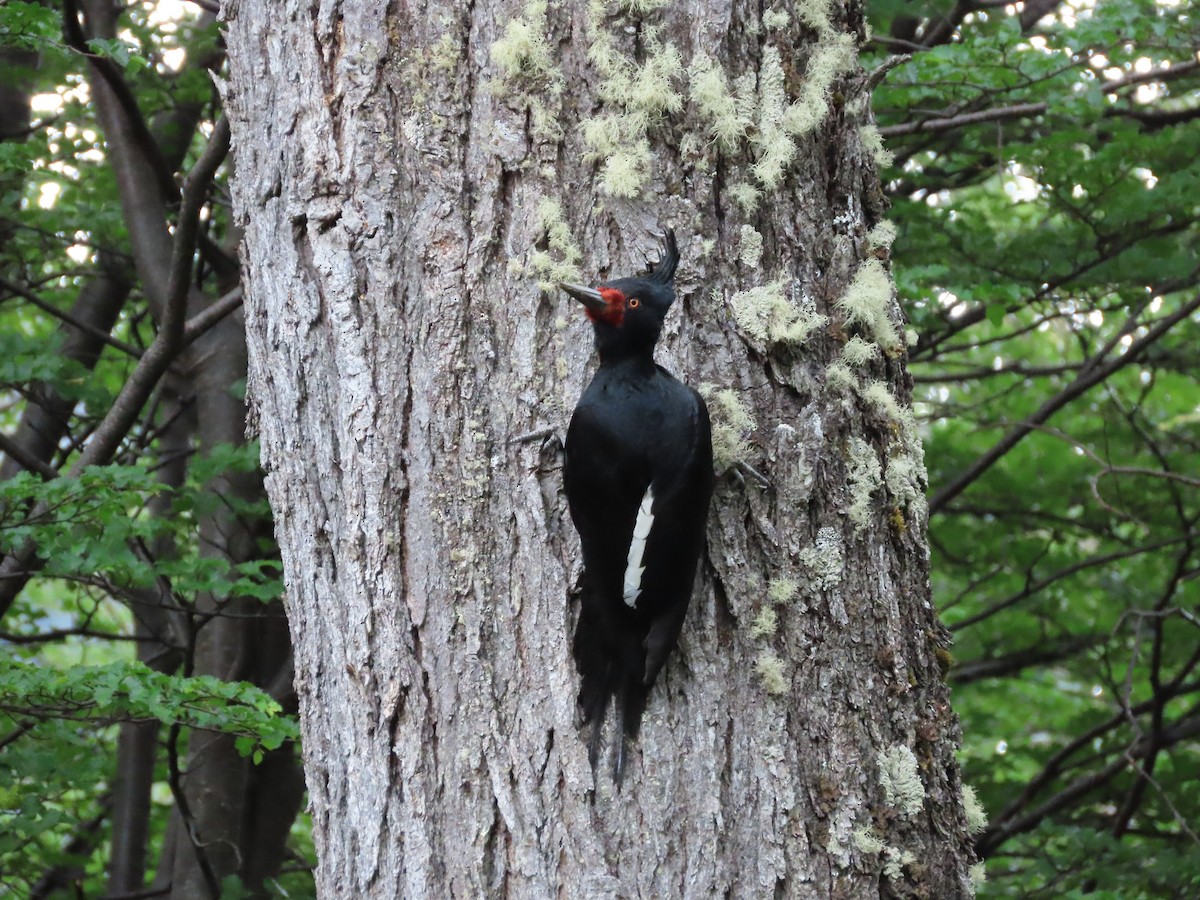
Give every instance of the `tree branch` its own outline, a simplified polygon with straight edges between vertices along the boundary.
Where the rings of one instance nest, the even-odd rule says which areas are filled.
[[[215,174],[228,152],[230,135],[228,122],[223,116],[217,123],[209,142],[186,182],[170,258],[166,303],[156,336],[141,358],[106,415],[89,439],[69,471],[74,478],[85,468],[110,462],[149,397],[183,345],[185,334],[185,316],[200,212]],[[0,619],[6,614],[26,580],[37,550],[31,543],[0,563]]]
[[[1101,354],[1094,358],[1066,388],[1046,401],[1029,417],[1015,426],[965,471],[934,493],[929,502],[930,514],[938,512],[981,476],[1031,432],[1070,402],[1121,369],[1134,362],[1151,346],[1172,328],[1200,308],[1200,295],[1185,303],[1175,312],[1161,319],[1123,353],[1104,364],[1100,364]]]
[[[1047,111],[1049,105],[1045,102],[1017,104],[1012,106],[981,110],[948,117],[930,119],[896,125],[879,127],[879,132],[885,138],[889,138],[918,133],[938,133],[980,123],[1039,115]]]
[[[1017,834],[1034,829],[1049,816],[1069,806],[1095,789],[1108,782],[1151,752],[1153,746],[1148,740],[1140,740],[1099,770],[1077,778],[1052,797],[1033,809],[1000,825],[989,827],[977,841],[976,848],[980,857],[985,858],[992,855],[1003,842]],[[1158,749],[1164,749],[1200,734],[1200,717],[1191,717],[1164,731]]]
[[[185,346],[192,343],[242,305],[243,299],[243,288],[239,285],[206,308],[189,319],[184,325],[183,342]]]

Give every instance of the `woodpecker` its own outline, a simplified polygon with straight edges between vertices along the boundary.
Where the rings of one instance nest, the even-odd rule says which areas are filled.
[[[583,305],[593,327],[600,365],[573,413],[566,439],[564,477],[571,518],[580,537],[584,564],[582,603],[572,649],[581,680],[578,700],[583,723],[592,725],[588,757],[595,772],[603,720],[612,697],[618,724],[613,780],[620,785],[627,741],[636,741],[648,694],[678,639],[692,591],[695,574],[702,551],[713,480],[710,418],[703,398],[654,362],[654,349],[674,297],[673,278],[679,259],[674,233],[668,230],[659,263],[646,277],[616,279],[593,287],[560,283],[560,288]]]

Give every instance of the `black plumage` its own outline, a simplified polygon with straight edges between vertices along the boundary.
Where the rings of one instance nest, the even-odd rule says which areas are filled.
[[[572,519],[580,536],[584,562],[582,605],[572,648],[581,678],[579,701],[583,721],[593,726],[588,755],[595,768],[602,725],[610,698],[614,698],[620,732],[613,776],[619,783],[624,765],[625,739],[636,739],[649,692],[676,643],[684,619],[703,545],[713,478],[710,422],[703,398],[654,362],[653,352],[667,312],[674,300],[673,277],[679,258],[673,233],[668,232],[661,261],[647,277],[615,279],[593,288],[576,285],[560,286],[584,305],[593,324],[600,365],[573,414],[566,441],[565,484]]]

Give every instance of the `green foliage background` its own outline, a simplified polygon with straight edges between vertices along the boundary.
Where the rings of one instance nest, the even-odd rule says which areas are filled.
[[[1149,898],[1199,895],[1197,694],[1200,641],[1196,580],[1197,452],[1200,446],[1197,219],[1200,202],[1200,97],[1196,69],[1200,32],[1193,3],[1120,2],[1052,4],[1052,16],[1024,26],[1015,8],[871,3],[879,54],[912,53],[875,92],[875,110],[895,161],[883,172],[899,234],[893,249],[894,274],[919,341],[910,354],[919,412],[927,423],[926,452],[933,507],[930,526],[935,597],[955,638],[954,703],[963,724],[964,779],[974,786],[992,822],[980,839],[990,881],[980,896]],[[1026,421],[1029,432],[956,494],[941,494]],[[939,28],[938,13],[956,24],[944,44],[914,47]],[[1180,321],[1151,341],[1146,337],[1171,315]],[[957,119],[961,124],[923,133],[931,122]],[[1113,370],[1076,395],[1082,379]]]

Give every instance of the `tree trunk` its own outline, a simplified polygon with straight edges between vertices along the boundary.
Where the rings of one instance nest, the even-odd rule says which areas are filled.
[[[972,859],[954,753],[959,735],[939,666],[942,633],[929,600],[923,465],[909,402],[902,320],[884,265],[888,236],[873,158],[868,80],[855,63],[862,7],[807,6],[801,19],[717,0],[701,5],[560,3],[444,5],[237,2],[227,5],[231,79],[225,90],[239,168],[234,198],[245,228],[250,386],[286,574],[321,896],[763,896],[970,896]],[[693,385],[708,382],[721,472],[708,526],[709,548],[678,650],[656,686],[620,792],[602,769],[594,781],[575,716],[576,675],[569,650],[580,554],[563,502],[557,441],[594,365],[588,322],[540,280],[581,280],[640,272],[671,225],[683,256],[659,361]]]

